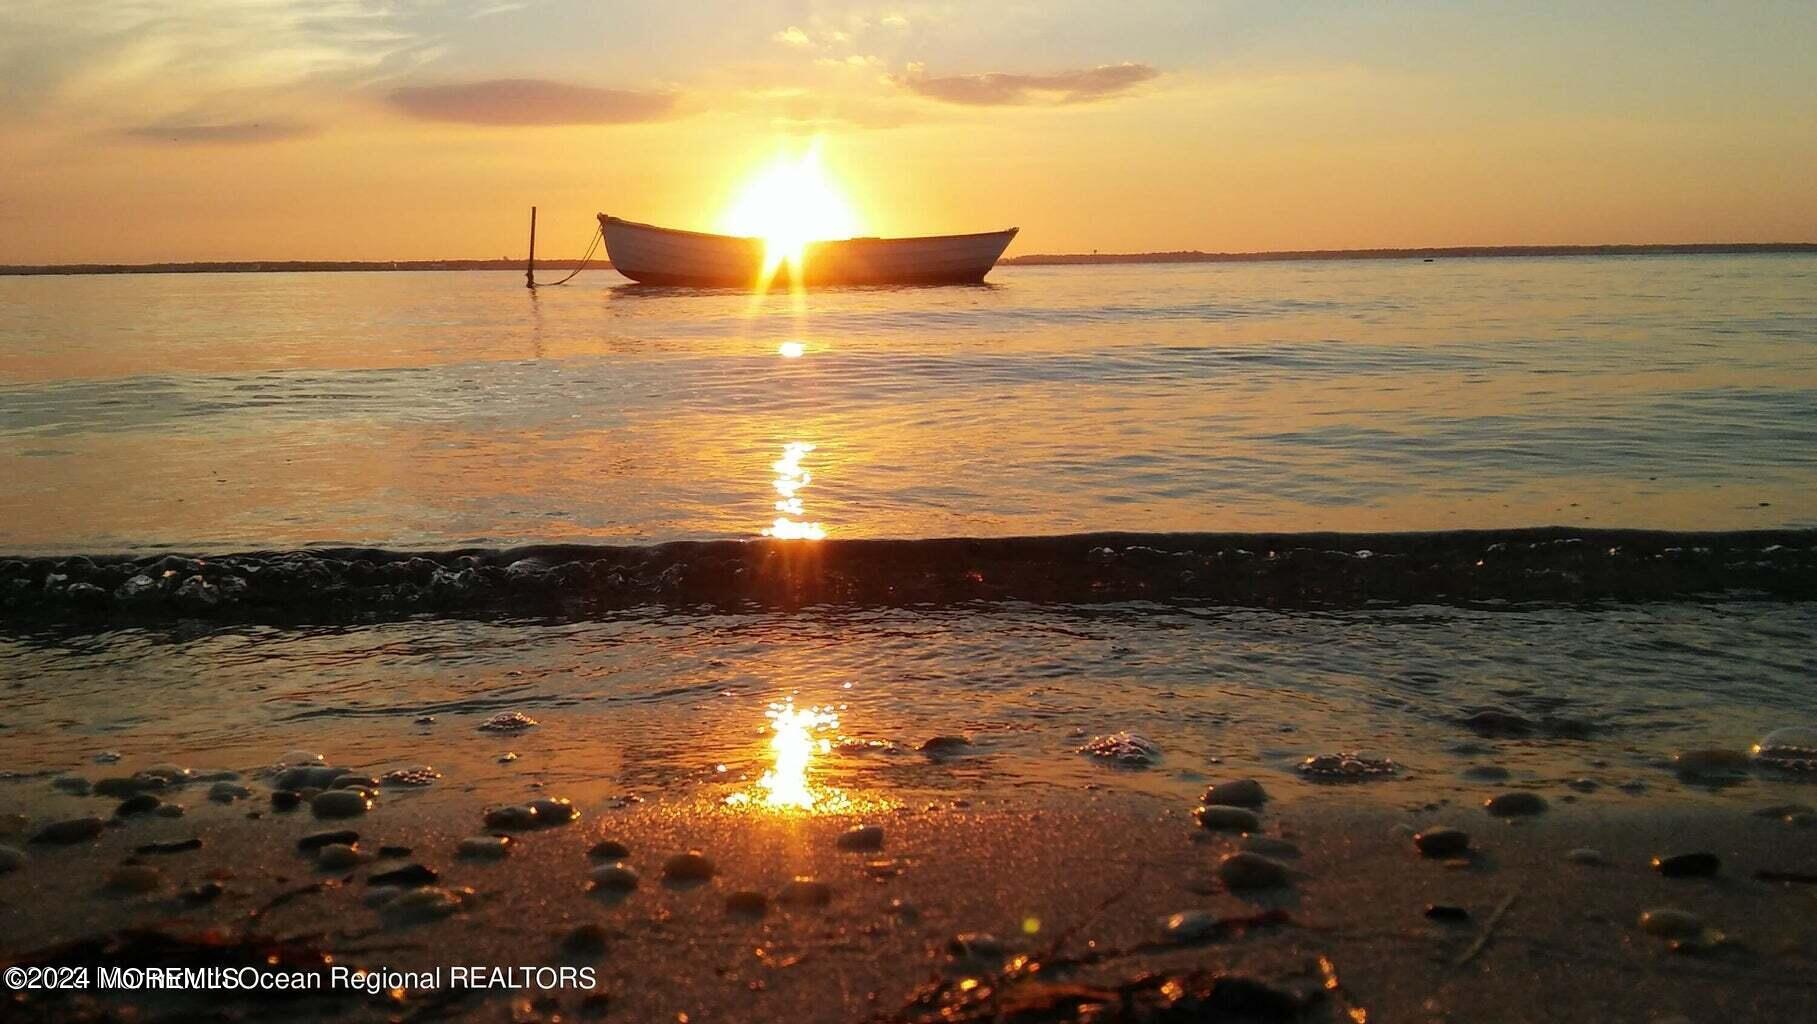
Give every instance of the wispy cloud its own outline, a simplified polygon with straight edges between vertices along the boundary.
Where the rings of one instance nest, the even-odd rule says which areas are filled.
[[[1123,63],[1045,74],[990,73],[929,78],[921,65],[911,65],[907,74],[894,78],[895,83],[922,96],[950,103],[979,106],[1018,105],[1039,103],[1069,104],[1093,101],[1125,93],[1159,76],[1160,72],[1149,64]]]
[[[285,121],[237,122],[193,124],[175,123],[155,124],[126,129],[122,134],[133,139],[182,145],[242,145],[281,141],[309,136],[316,133],[314,126],[298,122]]]
[[[538,79],[498,79],[483,81],[397,88],[388,95],[392,105],[407,115],[421,119],[488,126],[510,126],[631,123],[658,120],[673,112],[677,98],[671,93],[609,89]]]

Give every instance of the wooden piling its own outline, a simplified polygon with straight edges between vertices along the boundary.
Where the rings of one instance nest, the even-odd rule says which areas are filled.
[[[534,279],[534,262],[536,231],[536,216],[537,208],[533,205],[531,210],[529,251],[526,269],[526,287],[532,289],[536,287]]]

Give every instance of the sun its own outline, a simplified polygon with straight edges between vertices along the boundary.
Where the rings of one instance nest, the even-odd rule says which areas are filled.
[[[787,260],[798,269],[805,244],[813,241],[849,238],[858,232],[857,218],[835,182],[828,175],[820,162],[820,145],[818,139],[800,157],[778,157],[749,180],[721,219],[721,231],[738,236],[763,238],[765,245],[765,279],[772,276],[780,264]]]

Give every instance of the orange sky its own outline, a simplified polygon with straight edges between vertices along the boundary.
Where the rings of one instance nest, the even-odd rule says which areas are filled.
[[[53,4],[0,0],[0,263],[288,258],[411,258],[522,255],[527,206],[541,206],[541,254],[578,256],[597,212],[711,230],[754,169],[819,137],[823,159],[872,234],[1023,228],[1013,251],[1229,250],[1470,244],[1817,240],[1817,3],[1169,3],[603,4],[578,0],[371,3],[364,0],[69,0]]]

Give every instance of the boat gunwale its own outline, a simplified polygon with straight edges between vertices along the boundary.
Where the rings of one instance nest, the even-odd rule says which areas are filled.
[[[1019,232],[1019,226],[990,231],[943,235],[885,237],[871,236],[856,236],[839,239],[810,240],[805,245],[818,245],[852,243],[890,243],[925,242],[985,238],[1006,235],[1014,235]],[[724,241],[764,244],[765,240],[760,236],[740,236],[665,227],[618,217],[601,212],[596,215],[603,226],[612,223],[663,233]]]

